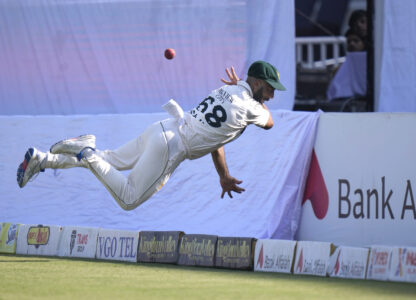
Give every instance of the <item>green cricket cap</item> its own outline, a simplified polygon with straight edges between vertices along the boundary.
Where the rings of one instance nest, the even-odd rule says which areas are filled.
[[[248,71],[248,76],[264,80],[274,88],[281,91],[285,91],[287,89],[281,84],[280,80],[280,76],[276,68],[272,65],[264,61],[257,61],[253,63],[252,63]]]

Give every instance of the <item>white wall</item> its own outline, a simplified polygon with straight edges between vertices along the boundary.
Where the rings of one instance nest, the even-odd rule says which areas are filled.
[[[416,145],[416,138],[413,131],[416,126],[416,114],[406,113],[344,113],[330,113],[321,115],[314,149],[324,184],[319,185],[319,172],[307,179],[313,183],[309,192],[307,184],[306,194],[313,195],[304,200],[300,228],[297,235],[300,240],[328,241],[340,245],[358,246],[381,245],[397,245],[416,246],[416,239],[414,233],[416,229],[416,179],[415,175],[416,163],[414,152]],[[327,189],[327,194],[321,191]],[[326,213],[322,206],[326,206]]]

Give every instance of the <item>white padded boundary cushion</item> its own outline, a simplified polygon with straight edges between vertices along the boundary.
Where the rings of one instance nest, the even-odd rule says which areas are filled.
[[[52,225],[30,225],[24,224],[19,227],[19,232],[18,236],[16,253],[23,255],[35,255],[54,256],[58,256],[58,249],[60,237],[62,230],[62,226]]]
[[[325,242],[301,241],[297,242],[295,263],[293,273],[296,274],[303,274],[321,276],[326,276],[326,273],[329,262],[331,243]]]
[[[95,258],[96,249],[98,232],[98,228],[87,227],[83,227],[65,226],[61,235],[61,240],[60,242],[58,255],[68,257]]]
[[[296,241],[286,240],[277,240],[261,239],[256,242],[254,261],[254,271],[273,272],[290,273],[295,253]]]
[[[387,246],[378,246],[374,245],[376,246],[371,246],[366,279],[383,280],[388,280],[390,270],[390,266],[391,256],[393,249],[393,247]]]
[[[416,247],[395,247],[392,252],[391,259],[390,270],[390,274],[389,279],[392,281],[416,282]]]
[[[369,254],[369,248],[355,247],[339,246],[330,257],[330,261],[327,272],[330,277],[352,278],[359,279],[365,279],[367,267],[368,258]]]

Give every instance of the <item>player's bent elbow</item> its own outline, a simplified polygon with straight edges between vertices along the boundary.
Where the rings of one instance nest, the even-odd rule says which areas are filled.
[[[267,130],[271,129],[274,125],[273,120],[271,119],[269,119],[265,126],[263,128]]]

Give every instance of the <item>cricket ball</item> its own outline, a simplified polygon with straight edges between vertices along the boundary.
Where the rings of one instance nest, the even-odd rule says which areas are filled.
[[[166,59],[170,59],[169,60],[174,58],[176,54],[175,50],[171,48],[169,48],[165,50],[164,55]]]

